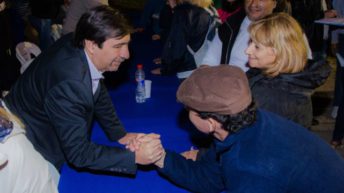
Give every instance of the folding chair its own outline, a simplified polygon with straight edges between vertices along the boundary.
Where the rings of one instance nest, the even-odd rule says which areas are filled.
[[[22,74],[30,64],[41,52],[40,48],[36,45],[34,43],[28,42],[22,42],[16,45],[16,56],[18,60],[19,60],[21,64],[20,73]]]

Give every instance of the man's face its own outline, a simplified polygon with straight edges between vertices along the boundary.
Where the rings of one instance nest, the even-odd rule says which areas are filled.
[[[202,119],[198,114],[198,113],[192,110],[190,110],[189,113],[189,118],[190,120],[197,129],[203,133],[208,134],[211,132],[209,128],[209,123],[206,119]]]
[[[200,117],[198,113],[192,110],[190,110],[189,113],[189,119],[198,130],[203,133],[212,135],[212,136],[221,141],[223,141],[228,135],[229,134],[228,131],[223,130],[218,122],[211,118],[203,119]]]
[[[130,41],[130,36],[129,34],[119,39],[114,38],[106,39],[108,40],[104,41],[102,46],[100,49],[98,46],[94,41],[90,43],[92,47],[92,52],[90,57],[92,61],[96,67],[100,72],[111,71],[117,71],[120,65],[124,60],[128,59],[130,55],[129,54],[128,45]]]
[[[271,14],[276,6],[277,3],[276,0],[245,0],[245,10],[248,17],[251,21],[256,21],[263,18],[264,17]]]

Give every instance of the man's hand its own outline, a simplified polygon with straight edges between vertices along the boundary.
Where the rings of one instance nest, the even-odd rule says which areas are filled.
[[[119,143],[123,145],[127,145],[131,143],[132,141],[145,135],[146,134],[140,133],[127,133],[125,136],[118,140]]]
[[[155,75],[161,75],[161,68],[158,68],[151,70],[151,73]]]
[[[337,17],[337,13],[336,10],[332,9],[330,10],[328,10],[324,12],[324,17],[327,18],[333,18]]]
[[[147,134],[139,133],[134,137],[133,137],[128,141],[127,142],[126,144],[125,142],[126,148],[127,149],[128,149],[133,152],[134,152],[139,149],[139,148],[141,144],[142,143],[138,140],[142,137],[146,135]],[[161,136],[157,135],[156,135],[158,139]]]
[[[0,0],[0,12],[1,12],[6,8],[6,4],[5,1],[2,1]]]
[[[154,163],[154,164],[160,168],[163,168],[164,166],[164,161],[166,156],[166,152],[164,151],[160,159]]]
[[[187,159],[192,159],[190,160],[196,161],[197,155],[199,150],[195,150],[191,149],[192,150],[186,151],[181,153],[181,155]]]
[[[137,139],[139,140],[140,145],[139,149],[135,151],[135,161],[137,164],[146,165],[151,164],[159,160],[163,156],[164,152],[164,150],[161,144],[160,137],[159,135],[155,134],[148,134]]]

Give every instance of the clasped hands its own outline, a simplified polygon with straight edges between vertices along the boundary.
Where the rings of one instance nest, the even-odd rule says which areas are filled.
[[[154,163],[157,165],[157,162],[160,163],[162,162],[165,156],[165,151],[161,143],[160,136],[160,135],[152,133],[151,134],[133,133],[129,133],[118,141],[125,146],[126,144],[126,148],[133,152],[135,152],[135,161],[137,164],[146,165]]]

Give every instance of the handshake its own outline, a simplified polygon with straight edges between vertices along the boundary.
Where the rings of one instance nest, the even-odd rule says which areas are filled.
[[[151,134],[133,133],[129,133],[118,141],[125,146],[126,144],[126,148],[135,153],[135,163],[139,164],[144,165],[154,164],[161,168],[163,167],[163,164],[165,156],[165,151],[161,143],[160,136],[160,135],[152,133]]]

